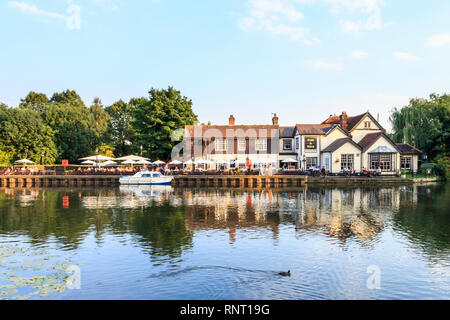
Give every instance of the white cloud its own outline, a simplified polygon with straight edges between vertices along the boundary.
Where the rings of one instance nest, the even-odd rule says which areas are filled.
[[[38,8],[34,5],[23,2],[12,1],[7,3],[9,7],[16,8],[20,10],[20,11],[24,13],[37,15],[43,17],[55,19],[65,21],[67,26],[69,30],[77,29],[81,29],[81,7],[77,5],[71,4],[69,0],[69,5],[67,9],[68,16],[59,13],[48,11],[43,10]]]
[[[357,50],[353,50],[351,54],[352,58],[357,59],[361,59],[369,55],[368,54],[368,53],[362,50],[355,49]]]
[[[355,33],[359,33],[363,31],[379,30],[385,25],[382,21],[381,14],[381,8],[384,4],[384,0],[324,0],[331,6],[330,10],[334,15],[346,14],[350,16],[359,15],[364,17],[355,20],[354,19],[349,20],[345,19],[340,21],[341,26],[344,32]]]
[[[397,52],[399,51],[393,53],[393,54],[397,59],[407,61],[416,61],[420,60],[420,58],[416,56],[406,52]]]
[[[298,24],[304,17],[303,13],[296,8],[295,3],[308,3],[312,0],[249,0],[248,2],[250,9],[246,16],[239,20],[238,25],[245,31],[254,30],[264,31],[277,36],[284,36],[293,41],[303,41],[304,44],[309,45],[319,42],[319,40],[309,35],[309,31],[307,28],[303,27]]]
[[[450,45],[450,33],[440,33],[442,34],[437,34],[432,36],[427,42],[426,45],[430,47],[442,47],[448,45]]]
[[[310,60],[306,62],[306,65],[310,67],[311,68],[318,70],[335,71],[341,71],[345,70],[343,64],[339,63],[331,62],[321,59],[316,59],[314,60]]]

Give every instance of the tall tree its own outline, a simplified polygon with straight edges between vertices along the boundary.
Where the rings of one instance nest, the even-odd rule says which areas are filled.
[[[432,94],[429,99],[411,99],[409,105],[402,108],[400,110],[394,109],[390,119],[393,128],[392,139],[396,142],[400,143],[405,142],[413,145],[424,151],[432,160],[439,155],[450,154],[450,96],[446,94],[442,95]]]
[[[141,104],[134,109],[134,119],[132,124],[136,132],[136,143],[143,146],[144,154],[154,159],[168,159],[175,144],[172,140],[172,135],[175,130],[183,128],[186,125],[192,125],[197,121],[197,117],[192,109],[192,101],[186,97],[181,95],[181,92],[176,90],[172,87],[160,90],[153,88],[149,91],[150,96],[150,100]]]
[[[49,102],[49,100],[47,96],[43,93],[37,93],[33,91],[30,91],[28,95],[23,99],[21,99],[21,103],[19,105],[20,108],[25,109],[29,109],[41,112]]]
[[[108,132],[110,142],[114,147],[116,156],[124,156],[137,151],[135,146],[133,146],[133,141],[135,136],[135,132],[131,124],[133,115],[133,109],[136,104],[129,103],[125,103],[123,100],[119,100],[110,106],[106,108],[106,112],[109,114],[110,118]],[[133,101],[136,103],[137,100]]]
[[[76,91],[67,89],[66,91],[58,93],[58,92],[54,93],[50,101],[54,103],[65,104],[71,106],[85,107],[85,105],[83,101]]]
[[[97,140],[96,144],[99,145],[107,142],[106,134],[108,129],[108,125],[110,120],[110,116],[105,110],[99,97],[94,99],[93,103],[90,107],[90,113],[92,116],[92,122],[90,126],[95,135]]]
[[[53,131],[49,126],[45,125],[38,113],[36,111],[27,109],[6,108],[2,107],[0,110],[0,148],[3,153],[3,162],[12,162],[21,158],[27,158],[39,163],[49,164],[54,162],[57,156],[57,150],[53,140]]]
[[[79,158],[93,154],[97,141],[95,132],[92,131],[93,117],[90,113],[88,108],[74,107],[68,104],[53,103],[46,108],[42,114],[44,122],[54,130],[54,140],[58,150],[58,160],[67,159],[72,163],[77,162]]]

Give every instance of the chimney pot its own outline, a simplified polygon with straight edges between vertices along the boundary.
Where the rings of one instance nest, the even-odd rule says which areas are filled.
[[[272,118],[273,125],[278,126],[279,122],[278,123],[279,119],[280,118],[278,118],[276,113],[275,112],[273,119]]]
[[[229,120],[229,124],[230,126],[234,126],[235,124],[235,119],[233,115],[230,115]]]
[[[341,118],[341,126],[343,130],[347,131],[348,127],[348,117],[346,112],[343,112],[340,118]]]

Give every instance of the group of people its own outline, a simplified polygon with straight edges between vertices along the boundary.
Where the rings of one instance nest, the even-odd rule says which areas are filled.
[[[7,167],[7,168],[0,170],[0,175],[36,175],[40,174],[40,172],[38,168],[36,167]]]

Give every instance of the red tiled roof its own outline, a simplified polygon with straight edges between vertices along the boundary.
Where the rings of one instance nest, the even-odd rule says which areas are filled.
[[[347,120],[347,131],[351,131],[361,120],[365,115],[369,114],[369,112],[366,112],[366,113],[351,117],[348,117]],[[328,119],[323,122],[323,124],[337,124],[341,125],[341,116],[330,116]]]

